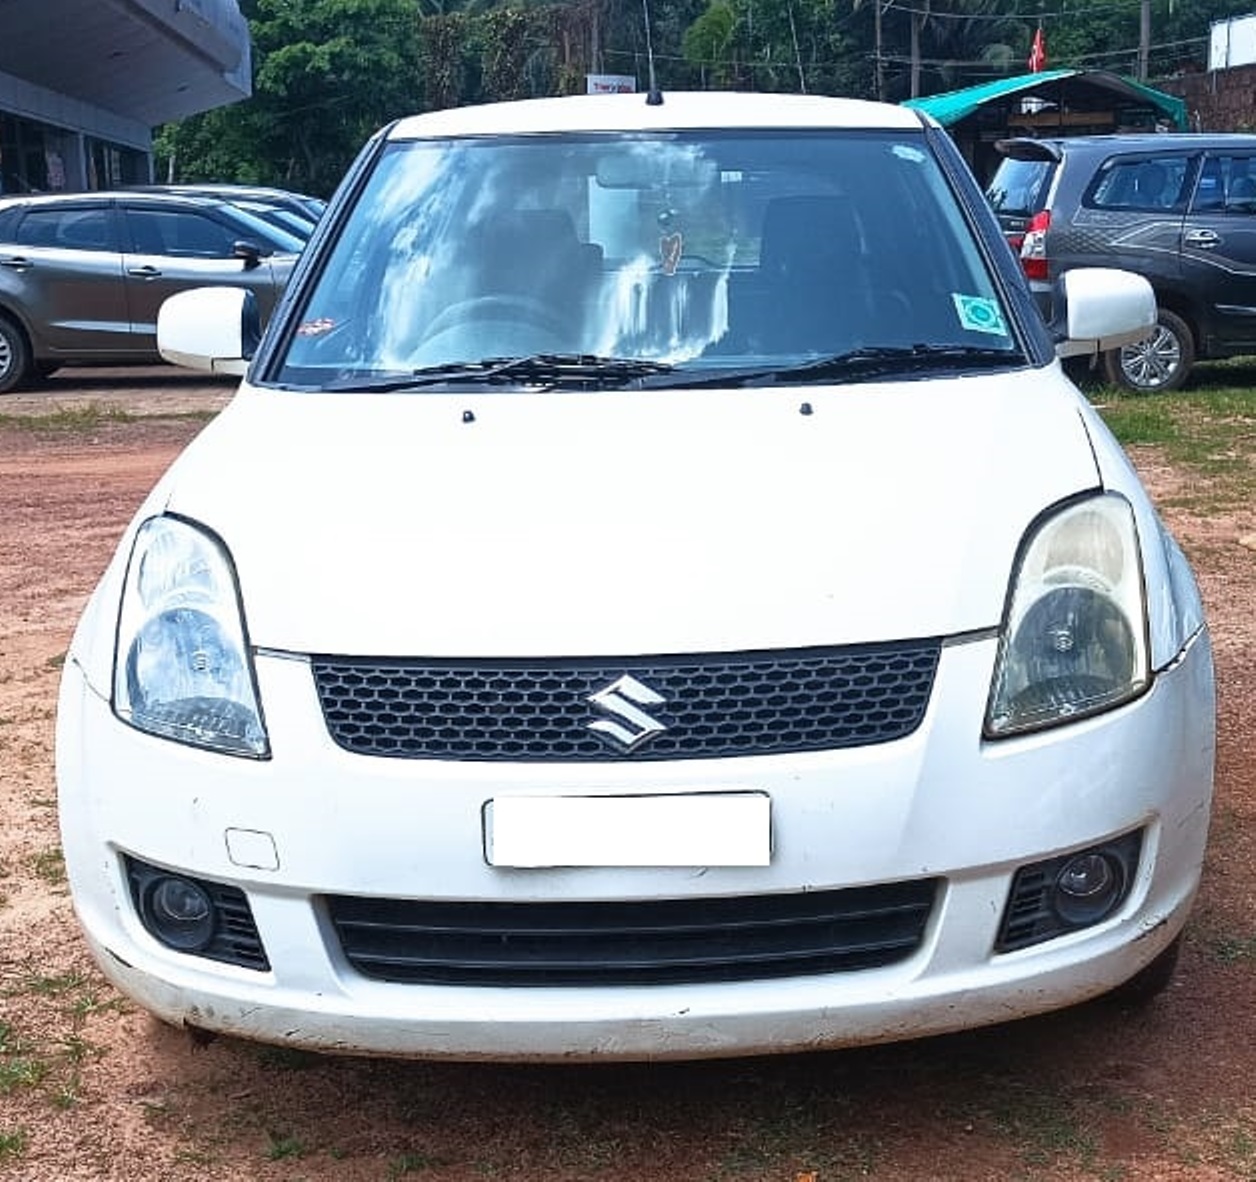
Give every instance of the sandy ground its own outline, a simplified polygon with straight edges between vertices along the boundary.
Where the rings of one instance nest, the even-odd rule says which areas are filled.
[[[93,967],[74,924],[59,856],[52,765],[54,705],[61,660],[82,603],[144,491],[231,390],[173,370],[58,374],[40,394],[0,399],[0,706],[0,1177],[42,1182],[82,1179],[608,1179],[659,1182],[732,1179],[832,1182],[837,1179],[1256,1179],[1256,711],[1256,506],[1223,520],[1166,512],[1199,570],[1217,642],[1221,720],[1218,791],[1206,878],[1175,984],[1146,1010],[1127,1012],[1105,1003],[980,1032],[856,1052],[715,1063],[555,1068],[399,1063],[295,1054],[220,1038],[204,1046],[154,1021],[118,996]],[[1179,477],[1149,452],[1134,457],[1157,496],[1172,497]],[[86,406],[107,412],[74,429],[39,427],[36,416]]]

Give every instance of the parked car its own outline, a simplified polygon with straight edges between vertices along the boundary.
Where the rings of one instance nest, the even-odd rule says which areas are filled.
[[[1151,281],[1159,306],[1156,329],[1145,340],[1112,352],[1104,358],[1104,373],[1113,384],[1137,392],[1174,389],[1184,383],[1196,360],[1256,353],[1256,135],[1205,135],[1184,133],[1007,140],[997,145],[1004,157],[986,193],[1048,316],[1052,282],[1069,267],[1110,266],[1136,271]]]
[[[1155,314],[1147,281],[1116,270],[1065,274],[1049,331],[973,177],[940,126],[907,108],[817,97],[715,93],[577,97],[455,109],[399,120],[364,147],[259,342],[251,293],[226,287],[175,294],[161,309],[158,340],[168,360],[242,373],[241,389],[146,498],[87,607],[65,662],[56,733],[64,859],[79,919],[104,972],[128,995],[170,1023],[318,1050],[476,1059],[658,1059],[840,1047],[1001,1022],[1117,991],[1144,997],[1167,983],[1201,871],[1213,787],[1214,711],[1211,645],[1193,575],[1119,446],[1055,359],[1144,336]]]
[[[199,183],[174,183],[163,185],[134,186],[132,191],[141,191],[213,197],[231,203],[307,240],[326,208],[326,201],[312,196],[272,187],[224,183]]]
[[[112,365],[161,361],[156,342],[157,311],[166,297],[185,288],[227,283],[253,291],[261,319],[268,318],[305,240],[218,198],[120,191],[12,197],[0,199],[0,394],[19,389],[67,363]]]

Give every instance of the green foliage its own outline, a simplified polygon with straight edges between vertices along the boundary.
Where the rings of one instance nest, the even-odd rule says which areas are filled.
[[[327,196],[370,134],[399,115],[471,103],[583,91],[588,72],[631,74],[643,89],[648,79],[646,9],[657,78],[663,89],[735,88],[873,97],[878,53],[888,100],[909,98],[913,75],[923,95],[1023,72],[1034,28],[1043,19],[1050,67],[1075,65],[1133,74],[1138,54],[1141,0],[1055,0],[1049,11],[1026,0],[916,0],[912,4],[861,0],[599,0],[240,0],[253,40],[253,98],[159,129],[156,141],[158,179],[213,180],[271,184]],[[1205,61],[1210,21],[1250,11],[1250,0],[1151,0],[1150,80]]]
[[[365,139],[382,124],[417,109],[422,91],[418,45],[418,13],[410,0],[258,0],[249,7],[254,57],[253,96],[249,101],[194,117],[161,131],[157,146],[159,177],[182,181],[217,180],[272,184],[328,196]]]

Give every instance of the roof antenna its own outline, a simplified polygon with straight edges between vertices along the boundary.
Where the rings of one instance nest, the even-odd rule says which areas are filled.
[[[649,106],[659,106],[663,104],[663,96],[658,87],[657,82],[652,48],[649,0],[642,0],[644,16],[644,25],[647,51],[649,88],[646,101]]]

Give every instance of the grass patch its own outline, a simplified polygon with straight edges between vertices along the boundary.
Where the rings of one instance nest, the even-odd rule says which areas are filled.
[[[814,1092],[781,1098],[780,1102],[769,1099],[751,1118],[733,1128],[731,1142],[718,1161],[713,1176],[723,1182],[737,1182],[744,1178],[806,1179],[813,1175],[828,1182],[848,1182],[875,1174],[883,1149],[874,1131],[852,1127],[843,1098]]]
[[[138,417],[116,407],[92,403],[83,406],[59,408],[46,414],[0,414],[0,425],[12,427],[23,430],[72,434],[99,429],[102,425],[134,422]]]
[[[407,1152],[397,1156],[389,1163],[387,1175],[389,1179],[396,1179],[422,1172],[441,1164],[441,1160],[420,1152]]]
[[[1223,964],[1233,964],[1246,961],[1256,961],[1256,936],[1240,936],[1217,935],[1206,939],[1204,946],[1212,957]]]
[[[53,975],[44,975],[38,974],[25,977],[19,991],[44,996],[57,996],[74,991],[87,984],[88,978],[83,974],[75,972]]]
[[[32,973],[4,991],[0,996],[36,999],[45,1010],[55,1006],[62,1021],[59,1031],[37,1040],[19,1038],[15,1027],[0,1020],[0,1096],[21,1088],[35,1089],[57,1110],[72,1108],[78,1101],[82,1085],[82,1074],[88,1063],[104,1054],[104,1050],[84,1037],[83,1029],[88,1016],[116,1005],[109,1001],[101,1003],[90,989],[92,979],[81,973],[50,975]]]
[[[63,853],[58,847],[40,852],[32,858],[32,867],[37,877],[51,885],[63,885],[66,881],[66,873]]]
[[[1058,1170],[1067,1164],[1089,1171],[1096,1169],[1099,1146],[1098,1136],[1084,1114],[1095,1115],[1094,1100],[1052,1089],[1047,1085],[1026,1084],[1009,1078],[987,1081],[994,1086],[982,1089],[993,1097],[988,1104],[962,1106],[958,1114],[966,1126],[989,1130],[995,1139],[1011,1146],[1025,1167],[1036,1170],[1047,1167]]]
[[[217,410],[163,411],[148,415],[131,413],[116,406],[92,403],[80,406],[64,407],[43,414],[24,414],[0,413],[0,426],[29,432],[62,435],[86,434],[113,425],[122,425],[151,421],[184,421],[207,422],[216,417]]]
[[[1160,451],[1168,463],[1192,476],[1174,502],[1184,507],[1203,511],[1249,506],[1256,497],[1256,379],[1251,370],[1213,366],[1202,384],[1164,394],[1129,395],[1104,386],[1089,391],[1089,397],[1124,447],[1151,447]],[[1226,384],[1237,379],[1249,384]]]
[[[16,1159],[24,1154],[28,1143],[28,1136],[25,1128],[0,1129],[0,1163]]]
[[[267,1135],[269,1143],[267,1148],[266,1155],[270,1160],[294,1159],[304,1157],[308,1151],[300,1139],[294,1136],[271,1133]]]
[[[36,1086],[44,1080],[48,1073],[48,1066],[43,1060],[23,1055],[17,1055],[0,1060],[0,1095],[6,1095],[21,1088]]]

